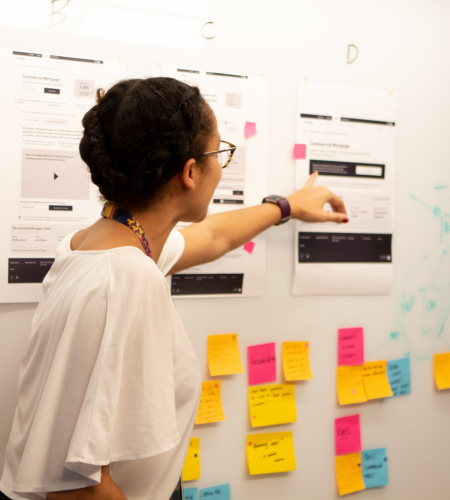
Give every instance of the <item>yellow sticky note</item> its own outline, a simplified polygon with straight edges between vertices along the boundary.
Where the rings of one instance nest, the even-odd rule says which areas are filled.
[[[354,453],[352,454],[336,456],[335,461],[336,476],[339,490],[339,495],[343,495],[365,489],[362,473],[362,468],[361,453]]]
[[[296,466],[292,432],[279,432],[273,433],[247,435],[247,444],[246,449],[249,471],[250,475],[284,472],[296,470]]]
[[[211,376],[219,376],[240,373],[244,372],[239,349],[237,334],[224,334],[220,335],[208,335],[208,361],[209,371]]]
[[[433,364],[434,372],[434,376],[436,384],[438,390],[446,389],[450,389],[450,352],[446,352],[448,353],[435,354]]]
[[[252,427],[258,427],[295,422],[297,419],[295,397],[294,391],[295,389],[295,384],[271,384],[273,385],[253,386],[248,388],[248,393],[250,417]]]
[[[366,402],[367,400],[363,384],[363,365],[354,365],[352,366],[337,366],[337,388],[339,403],[341,405]]]
[[[309,355],[309,342],[282,342],[282,360],[284,377],[286,381],[306,380],[314,378],[313,377],[310,366]]]
[[[366,362],[363,366],[363,382],[367,400],[389,397],[393,396],[393,393],[390,387],[387,374],[387,364],[385,360],[380,361]]]
[[[182,480],[185,481],[200,479],[201,475],[200,468],[200,455],[199,448],[200,438],[191,438],[190,441],[184,465],[182,471]]]
[[[210,381],[202,382],[202,389],[200,401],[195,423],[196,424],[202,424],[216,422],[225,420],[225,417],[222,405],[221,396],[221,383],[220,379],[215,381]]]

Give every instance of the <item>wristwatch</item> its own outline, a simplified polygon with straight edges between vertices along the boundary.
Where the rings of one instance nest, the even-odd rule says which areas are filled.
[[[277,195],[272,195],[265,197],[262,201],[262,203],[270,203],[278,205],[281,210],[281,220],[275,225],[277,226],[285,223],[289,221],[291,217],[291,212],[290,205],[287,199]]]

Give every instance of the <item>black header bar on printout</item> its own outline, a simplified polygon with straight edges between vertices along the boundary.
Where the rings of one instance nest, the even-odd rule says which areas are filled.
[[[54,262],[55,258],[8,258],[8,283],[22,284],[27,283],[42,283],[46,275]]]
[[[229,294],[242,294],[244,274],[176,274],[172,275],[172,282],[171,293],[173,296],[182,295],[206,295]]]
[[[90,63],[97,64],[103,64],[103,61],[99,60],[94,60],[78,58],[68,57],[64,56],[50,55],[50,59],[61,60],[76,62]]]
[[[307,114],[301,113],[300,116],[301,118],[305,118],[322,120],[326,120],[331,121],[333,117],[324,115],[319,115]]]
[[[298,259],[299,263],[392,263],[392,253],[391,249],[392,241],[392,234],[344,233],[326,233],[298,232]]]
[[[248,76],[239,75],[227,74],[211,72],[206,72],[207,75],[215,76],[219,76],[230,77],[235,78],[248,79]]]
[[[385,179],[385,164],[356,163],[352,162],[331,161],[325,160],[320,160],[310,159],[310,174],[316,171],[321,175],[350,177],[361,178],[368,177],[366,178]]]
[[[360,119],[353,118],[341,117],[341,121],[344,122],[351,122],[367,124],[383,125],[390,126],[395,126],[395,122],[389,122],[372,120]]]
[[[29,57],[33,57],[42,58],[42,54],[34,53],[25,52],[13,51],[13,55],[25,56]]]

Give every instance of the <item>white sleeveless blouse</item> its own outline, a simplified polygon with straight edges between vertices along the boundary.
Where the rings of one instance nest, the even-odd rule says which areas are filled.
[[[184,249],[184,239],[176,229],[171,233],[157,264],[137,248],[124,247],[101,251],[72,251],[69,246],[73,234],[66,237],[59,245],[55,261],[43,283],[43,297],[35,313],[19,376],[18,402],[8,443],[0,490],[14,500],[28,499],[35,500],[46,499],[46,492],[81,488],[99,484],[101,477],[101,466],[110,464],[110,475],[129,500],[168,500],[176,485],[185,459],[201,391],[201,379],[198,363],[174,305],[164,276],[179,259]]]

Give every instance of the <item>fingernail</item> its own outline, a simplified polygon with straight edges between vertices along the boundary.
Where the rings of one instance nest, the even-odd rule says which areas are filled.
[[[347,218],[343,218],[342,222],[345,223],[346,223],[350,220]]]

